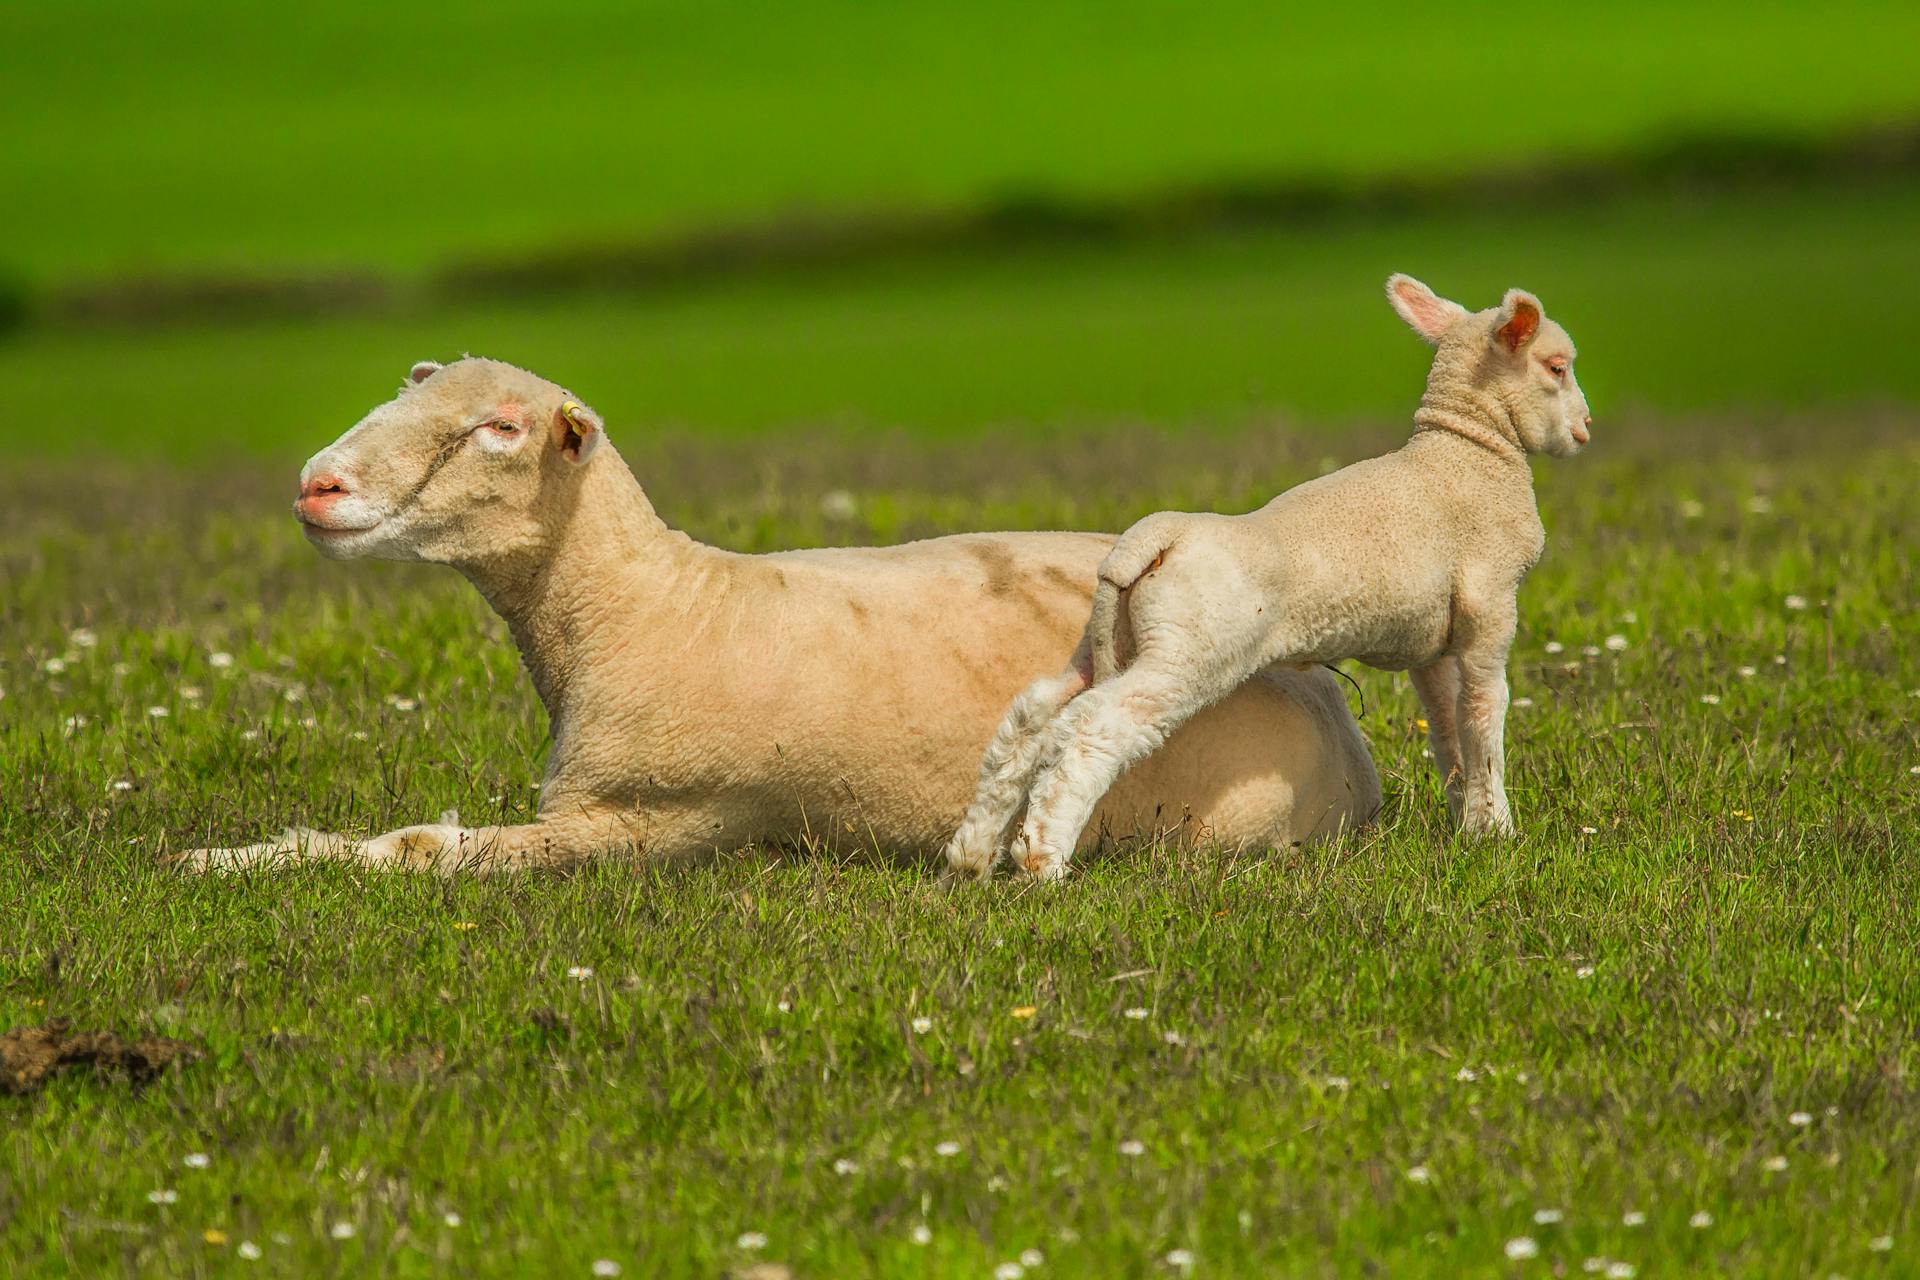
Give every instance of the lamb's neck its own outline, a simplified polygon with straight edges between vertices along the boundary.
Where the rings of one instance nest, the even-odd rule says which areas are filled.
[[[583,474],[573,504],[554,518],[543,545],[518,555],[459,567],[508,625],[536,690],[556,730],[580,673],[619,636],[624,644],[652,632],[644,615],[683,594],[683,580],[714,552],[664,524],[623,461],[604,443]]]
[[[1430,383],[1414,416],[1416,439],[1426,433],[1445,433],[1474,445],[1502,463],[1526,473],[1531,484],[1531,473],[1526,454],[1506,405],[1486,389],[1470,385],[1448,385],[1437,380]]]

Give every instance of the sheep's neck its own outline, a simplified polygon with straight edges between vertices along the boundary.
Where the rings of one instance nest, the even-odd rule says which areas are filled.
[[[634,611],[666,597],[702,547],[662,522],[624,462],[606,444],[588,467],[570,508],[556,515],[547,543],[517,556],[458,566],[507,624],[556,733],[579,671],[592,662],[594,653],[646,629]]]
[[[1503,461],[1527,470],[1526,453],[1520,442],[1508,407],[1487,389],[1471,385],[1448,384],[1437,379],[1430,383],[1414,416],[1416,435],[1427,432],[1446,432],[1478,446]]]

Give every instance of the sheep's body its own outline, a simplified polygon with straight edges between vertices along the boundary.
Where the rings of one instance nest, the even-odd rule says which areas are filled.
[[[1534,309],[1519,345],[1482,359],[1488,336],[1504,334],[1510,313],[1433,309],[1423,332],[1442,347],[1412,438],[1402,449],[1303,484],[1246,516],[1159,512],[1128,529],[1103,563],[1084,645],[1094,658],[1091,688],[1067,676],[1038,684],[1017,700],[984,764],[976,798],[947,852],[955,869],[984,875],[1023,803],[1027,816],[1011,847],[1017,865],[1044,878],[1061,875],[1090,814],[1116,776],[1151,754],[1188,720],[1258,677],[1292,667],[1351,658],[1387,669],[1409,669],[1427,712],[1432,744],[1454,816],[1470,831],[1509,831],[1513,825],[1504,790],[1505,663],[1515,626],[1517,588],[1545,546],[1526,455],[1529,448],[1575,449],[1585,442],[1586,407],[1570,377],[1571,345],[1554,325],[1536,351],[1537,304],[1520,295]],[[1551,420],[1534,421],[1535,361],[1555,386]]]
[[[740,555],[701,545],[662,524],[622,461],[604,444],[584,466],[542,559],[508,557],[460,566],[508,622],[552,723],[553,743],[536,821],[523,826],[466,828],[444,821],[359,842],[298,830],[260,845],[186,855],[191,865],[219,869],[292,856],[342,857],[389,865],[487,869],[567,863],[618,846],[661,857],[805,838],[882,850],[936,850],[966,803],[975,763],[999,712],[1032,673],[1068,662],[1109,536],[1077,533],[972,534],[890,547]],[[1368,820],[1379,804],[1378,777],[1334,678],[1317,670],[1256,681],[1187,724],[1163,752],[1123,778],[1100,807],[1093,827],[1244,845],[1286,844]]]

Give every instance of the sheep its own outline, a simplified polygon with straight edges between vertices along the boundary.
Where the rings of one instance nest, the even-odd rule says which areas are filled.
[[[563,866],[609,852],[671,857],[762,843],[842,841],[892,852],[936,853],[967,801],[976,764],[1001,709],[1033,672],[1058,666],[1074,646],[1109,536],[1086,533],[973,534],[887,547],[740,555],[700,544],[665,525],[610,442],[598,415],[563,388],[506,363],[469,359],[414,367],[403,390],[306,463],[294,514],[323,556],[431,561],[457,567],[507,623],[550,721],[552,744],[535,818],[525,824],[464,827],[455,815],[363,840],[297,828],[255,845],[180,854],[187,869],[216,870],[323,858],[444,873]],[[1379,782],[1364,742],[1332,677],[1318,673],[1260,681],[1186,726],[1163,754],[1122,781],[1098,816],[1111,830],[1241,846],[1304,840],[1367,820],[1379,804]]]
[[[976,874],[1025,804],[1025,817],[1008,850],[1017,867],[1042,879],[1060,878],[1094,807],[1118,775],[1147,758],[1192,718],[1257,677],[1291,667],[1354,658],[1377,668],[1408,670],[1423,707],[1452,822],[1469,834],[1512,833],[1513,821],[1504,788],[1505,665],[1516,626],[1517,589],[1545,547],[1527,455],[1571,456],[1588,442],[1591,414],[1573,373],[1574,344],[1529,292],[1509,289],[1498,308],[1472,313],[1398,273],[1387,281],[1387,298],[1406,323],[1437,349],[1410,441],[1397,451],[1306,482],[1245,516],[1159,512],[1130,527],[1103,560],[1081,649],[1093,656],[1090,684],[1075,671],[1039,682],[1015,700],[982,764],[976,797],[947,851],[954,870]]]

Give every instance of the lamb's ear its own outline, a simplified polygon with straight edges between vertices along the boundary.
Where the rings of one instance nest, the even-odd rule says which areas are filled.
[[[443,367],[439,362],[421,361],[413,365],[409,375],[409,383],[416,385],[424,381]]]
[[[591,456],[604,434],[602,419],[593,410],[570,398],[565,400],[556,412],[553,427],[553,437],[556,445],[562,454],[575,464],[584,464]]]
[[[1389,277],[1386,286],[1388,300],[1398,314],[1427,342],[1436,346],[1448,327],[1467,312],[1458,304],[1440,297],[1420,281],[1404,274],[1397,273]]]
[[[1510,354],[1516,353],[1533,341],[1538,332],[1542,316],[1542,309],[1537,297],[1517,288],[1507,290],[1497,317],[1494,339]]]

